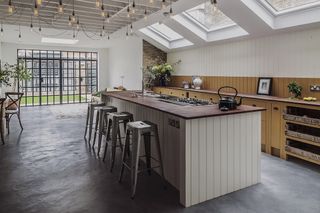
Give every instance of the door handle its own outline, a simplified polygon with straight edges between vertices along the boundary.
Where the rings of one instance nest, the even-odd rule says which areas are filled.
[[[279,110],[279,108],[277,107],[273,107],[274,110]]]

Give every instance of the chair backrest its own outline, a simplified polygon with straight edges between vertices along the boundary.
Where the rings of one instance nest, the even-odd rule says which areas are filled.
[[[5,112],[4,108],[4,104],[6,100],[6,98],[0,98],[0,118],[1,118],[5,117],[4,116],[4,110]],[[1,123],[2,121],[2,119],[0,121]]]
[[[6,99],[8,99],[8,104],[5,109],[8,110],[15,109],[19,109],[20,111],[20,106],[21,100],[23,96],[23,93],[17,92],[6,92],[5,95]]]

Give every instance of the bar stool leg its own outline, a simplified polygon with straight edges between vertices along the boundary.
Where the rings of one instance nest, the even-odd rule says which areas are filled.
[[[98,146],[98,150],[97,155],[99,156],[100,151],[101,147],[101,145],[102,137],[105,126],[104,123],[105,125],[105,113],[102,112],[99,116],[99,131]]]
[[[131,197],[133,200],[136,192],[137,180],[139,162],[140,148],[141,134],[139,134],[137,130],[134,130],[133,133],[133,141],[135,141],[137,142],[132,145],[131,166]]]
[[[158,129],[157,126],[154,131],[155,136],[155,140],[157,148],[158,158],[159,156],[160,170],[160,174],[162,178],[165,188],[166,186],[166,182],[164,176],[164,170],[161,152],[160,142],[159,138]]]
[[[111,166],[110,171],[111,173],[114,167],[116,151],[117,135],[118,131],[118,127],[119,123],[117,119],[114,119],[112,123],[112,131],[111,135],[112,139],[111,144],[112,142],[111,159]]]
[[[106,139],[107,141],[110,140],[110,133],[112,125],[112,121],[113,120],[109,119],[107,129]]]
[[[91,107],[90,110],[90,114],[89,129],[89,140],[88,138],[89,144],[90,144],[92,132],[93,121],[94,117],[94,107]]]
[[[120,126],[119,126],[118,131],[118,135],[119,145],[122,152],[123,150],[123,146],[121,136]]]
[[[126,153],[127,151],[130,152],[129,146],[130,144],[130,130],[127,130],[126,133],[124,148],[124,151],[122,153],[122,163],[119,179],[119,183],[123,182],[122,181],[122,179],[124,171],[126,160]]]
[[[88,128],[88,124],[89,120],[90,108],[88,104],[87,113],[86,120],[86,124],[85,129],[84,138],[86,138]]]
[[[145,133],[144,135],[143,133],[144,139],[145,150],[146,160],[147,170],[149,175],[151,175],[151,134],[149,133]]]
[[[99,109],[97,112],[96,119],[95,128],[94,132],[94,136],[92,148],[93,150],[95,145],[96,139],[97,132],[99,127],[100,129],[99,125],[100,113]]]

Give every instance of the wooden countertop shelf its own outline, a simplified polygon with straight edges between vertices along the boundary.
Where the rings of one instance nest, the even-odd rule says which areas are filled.
[[[238,107],[236,110],[225,111],[221,111],[216,104],[210,105],[198,106],[194,106],[190,105],[184,106],[177,105],[170,103],[159,101],[159,99],[146,96],[142,96],[138,95],[137,97],[133,97],[133,92],[127,91],[122,92],[104,92],[103,95],[112,97],[127,101],[164,112],[180,117],[184,119],[193,119],[209,117],[229,115],[243,113],[248,113],[253,112],[264,111],[264,108],[248,106],[243,105]]]
[[[240,97],[254,99],[260,100],[271,101],[287,103],[296,104],[300,104],[312,106],[316,106],[320,107],[320,101],[313,102],[309,102],[301,100],[292,99],[288,98],[283,98],[274,96],[260,95],[243,94],[239,93],[238,96]],[[192,92],[197,92],[211,94],[216,94],[217,96],[218,92],[215,90],[206,90],[186,89],[178,87],[163,87],[163,88],[180,90]],[[232,95],[234,94],[228,93],[221,93],[224,95]]]

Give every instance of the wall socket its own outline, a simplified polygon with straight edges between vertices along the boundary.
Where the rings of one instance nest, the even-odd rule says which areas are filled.
[[[320,85],[310,85],[310,91],[315,92],[320,92]]]

